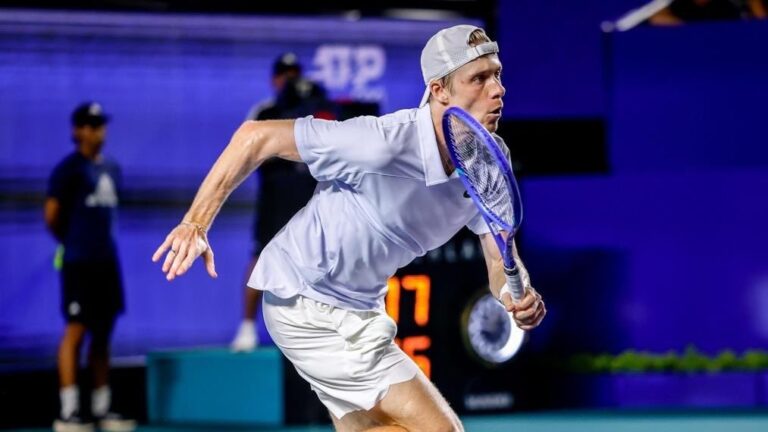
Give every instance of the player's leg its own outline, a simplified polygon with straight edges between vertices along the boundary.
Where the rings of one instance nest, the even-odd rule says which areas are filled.
[[[92,375],[92,383],[93,387],[92,398],[92,414],[96,417],[102,417],[109,411],[111,403],[111,391],[109,385],[110,353],[110,344],[111,336],[115,321],[115,317],[99,319],[91,325],[91,338],[89,346],[88,360]]]
[[[66,323],[57,354],[57,364],[60,386],[59,391],[61,406],[60,414],[53,424],[55,431],[92,431],[93,425],[83,421],[80,415],[80,395],[77,383],[78,378],[79,358],[80,349],[87,332],[87,328],[82,318],[82,281],[80,280],[81,270],[77,263],[64,262],[60,273],[61,283],[61,309]]]
[[[391,385],[386,395],[372,410],[379,416],[391,419],[393,423],[398,425],[409,431],[441,432],[446,431],[463,431],[463,427],[458,417],[448,403],[426,376],[420,371],[413,379],[404,382]]]
[[[109,384],[110,366],[110,349],[112,336],[117,317],[124,311],[124,298],[121,273],[118,261],[94,264],[90,272],[91,276],[88,306],[92,309],[88,313],[89,318],[88,326],[91,339],[89,347],[89,363],[93,376],[93,388],[91,402],[92,413],[98,424],[100,430],[106,432],[127,432],[136,429],[136,422],[117,413],[112,408],[112,392]]]
[[[113,332],[116,316],[108,312],[106,316],[101,317],[92,324],[91,331],[91,340],[89,348],[89,364],[93,373],[92,412],[94,418],[98,420],[99,430],[106,432],[126,432],[135,430],[137,421],[125,417],[112,409],[112,395],[109,383],[111,337]]]
[[[333,415],[335,426],[342,431],[361,431],[390,426],[389,431],[462,431],[461,424],[446,402],[411,359],[393,343],[397,325],[381,311],[348,311],[299,296],[283,300],[266,292],[263,307],[265,322],[272,338],[303,378],[309,382],[320,399]]]
[[[93,390],[99,390],[108,389],[109,379],[110,345],[113,331],[117,317],[124,309],[124,298],[121,275],[119,265],[116,260],[96,263],[89,263],[87,270],[82,277],[83,293],[83,315],[86,321],[90,337],[88,358],[93,380]],[[93,414],[100,418],[106,411],[99,407]],[[108,403],[105,409],[109,408]]]
[[[77,322],[68,322],[64,330],[59,347],[58,359],[59,379],[59,387],[62,391],[77,392],[77,370],[79,365],[80,351],[86,331],[85,325]],[[74,406],[72,398],[62,398],[62,415],[67,416],[78,409],[77,398],[74,399]]]
[[[399,426],[387,425],[390,419],[377,419],[375,413],[368,411],[355,411],[344,415],[341,420],[331,414],[332,421],[336,432],[357,432],[361,431],[372,432],[404,432],[407,430]]]
[[[71,431],[76,432],[89,432],[93,430],[93,425],[83,420],[80,414],[80,399],[79,388],[77,384],[77,373],[79,365],[79,352],[87,330],[84,324],[77,322],[67,322],[58,350],[58,368],[60,385],[59,389],[60,403],[60,414],[53,424],[54,431],[59,432]]]
[[[67,323],[59,346],[58,355],[58,364],[60,387],[65,388],[77,385],[77,371],[79,363],[79,354],[86,331],[86,327],[82,323],[76,322]]]
[[[331,413],[331,418],[336,432],[349,432],[366,431],[383,425],[381,423],[375,420],[365,412],[361,411],[357,411],[348,414],[343,417],[343,420],[338,419]]]
[[[408,431],[441,432],[464,431],[458,417],[432,383],[422,373],[418,373],[412,380],[391,385],[385,397],[377,403],[375,407],[368,411],[356,411],[345,415],[340,419],[333,417],[334,425],[338,431],[346,432],[363,431],[379,432],[392,431]]]

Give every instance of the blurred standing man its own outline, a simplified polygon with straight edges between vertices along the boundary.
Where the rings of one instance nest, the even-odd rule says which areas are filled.
[[[61,408],[60,417],[54,422],[53,429],[58,432],[93,431],[93,425],[81,416],[77,380],[80,347],[87,332],[90,336],[88,362],[93,374],[93,385],[91,413],[103,431],[132,431],[135,427],[135,421],[123,419],[120,415],[110,412],[111,394],[108,380],[109,364],[109,345],[116,318],[124,309],[123,290],[116,245],[112,233],[121,182],[121,172],[116,163],[103,157],[102,150],[109,118],[98,103],[89,102],[79,105],[72,114],[72,135],[76,149],[55,167],[50,177],[45,208],[45,220],[49,229],[64,248],[63,263],[61,270],[62,310],[66,323],[58,354]]]
[[[275,236],[297,211],[304,207],[311,196],[317,184],[305,164],[278,159],[274,159],[261,166],[257,172],[260,177],[254,222],[252,227],[254,245],[250,262],[247,269],[246,280],[252,272],[262,248]],[[288,119],[310,115],[329,120],[335,119],[337,115],[335,105],[328,100],[324,89],[319,85],[303,77],[301,64],[295,54],[290,52],[280,55],[274,62],[271,83],[277,96],[254,106],[248,114],[246,120],[267,120]],[[259,342],[255,322],[256,311],[261,300],[262,291],[250,288],[244,284],[244,303],[243,320],[231,345],[233,351],[253,351]]]

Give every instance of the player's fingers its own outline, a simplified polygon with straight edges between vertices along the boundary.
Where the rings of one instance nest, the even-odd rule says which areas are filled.
[[[535,322],[528,324],[524,324],[518,323],[518,327],[523,330],[528,331],[530,331],[534,329],[539,326],[539,325],[543,319],[544,315],[542,315],[540,319],[539,319]]]
[[[170,234],[169,234],[163,242],[157,249],[154,253],[152,257],[152,262],[157,262],[171,245],[172,241],[172,238]]]
[[[196,233],[194,243],[190,243],[184,259],[179,265],[178,269],[176,271],[176,275],[180,276],[186,273],[193,264],[196,259],[208,248],[207,242]]]
[[[541,306],[541,307],[534,321],[533,325],[538,326],[543,320],[547,313],[547,311],[546,307],[542,301]]]
[[[185,274],[188,269],[193,265],[194,261],[199,255],[195,249],[190,248],[186,256],[177,271],[177,275],[181,275]]]
[[[176,250],[177,252],[174,258],[171,266],[169,271],[169,275],[173,274],[174,277],[180,275],[179,271],[183,263],[187,256],[190,252],[189,243],[186,241],[180,241]]]
[[[215,268],[214,254],[212,249],[209,244],[208,247],[204,253],[203,252],[203,257],[207,272],[211,277],[216,278],[218,277]]]
[[[531,315],[531,316],[521,320],[522,323],[526,325],[536,325],[538,321],[539,323],[543,317],[545,310],[543,306],[541,306],[535,310],[535,313]]]
[[[515,318],[522,321],[528,320],[528,319],[536,314],[542,303],[539,295],[533,295],[529,298],[532,298],[532,302],[530,304],[527,308],[523,309],[518,306],[514,314]]]
[[[165,260],[162,267],[162,271],[168,275],[169,275],[169,271],[173,262],[178,254],[179,250],[179,246],[181,242],[178,238],[174,236],[170,249],[166,256]]]
[[[543,302],[542,297],[533,287],[529,287],[529,288],[532,292],[536,298],[536,302],[539,303]]]
[[[526,288],[525,294],[522,299],[514,304],[514,308],[509,311],[516,312],[524,311],[532,307],[535,303],[537,299],[533,291]]]
[[[529,309],[522,310],[518,310],[512,313],[516,321],[524,322],[534,316],[536,312],[536,309],[532,308],[527,308]]]
[[[197,257],[197,249],[193,248],[187,242],[183,242],[179,248],[179,255],[178,260],[175,264],[177,265],[175,271],[172,267],[171,271],[173,271],[176,276],[180,276],[187,272],[192,263]]]
[[[515,303],[510,293],[508,292],[504,292],[501,296],[501,301],[505,309],[509,312],[513,312],[515,309]]]
[[[190,244],[186,255],[183,261],[180,265],[176,273],[178,275],[183,275],[193,264],[195,259],[196,259],[208,249],[208,245],[206,241],[202,238],[198,236],[194,242],[194,247]]]
[[[515,318],[515,322],[521,329],[528,330],[531,328],[538,326],[543,319],[546,314],[546,308],[543,302],[540,302],[535,310],[528,316],[521,317],[517,316]]]
[[[515,308],[509,312],[515,312],[515,314],[524,312],[530,310],[536,310],[536,304],[538,300],[538,297],[536,297],[535,292],[526,289],[525,294],[521,300],[515,304]]]

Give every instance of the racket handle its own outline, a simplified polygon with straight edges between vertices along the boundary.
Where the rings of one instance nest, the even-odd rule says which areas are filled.
[[[510,292],[514,301],[518,301],[522,299],[524,295],[524,287],[522,279],[519,272],[518,268],[516,267],[510,268],[505,267],[505,272],[507,283],[502,289],[500,293],[500,297],[503,292]]]

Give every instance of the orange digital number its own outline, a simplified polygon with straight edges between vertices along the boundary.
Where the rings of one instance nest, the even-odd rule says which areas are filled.
[[[413,359],[429,379],[431,376],[431,362],[428,356],[419,354],[416,352],[427,350],[431,345],[431,340],[429,336],[413,336],[404,338],[402,350]]]
[[[399,318],[400,312],[400,282],[399,278],[393,276],[388,279],[388,290],[385,301],[386,305],[386,310],[388,314],[396,323],[400,322]]]
[[[400,340],[398,337],[395,341],[398,346],[416,363],[429,379],[431,376],[431,362],[428,356],[423,354],[419,354],[419,352],[429,349],[431,345],[431,338],[428,336],[410,336]]]
[[[419,326],[424,326],[428,324],[429,320],[429,309],[431,285],[429,276],[423,275],[409,275],[402,278],[402,285],[404,289],[415,291],[414,320]]]
[[[391,277],[388,281],[388,293],[386,299],[386,309],[388,313],[396,322],[400,323],[400,305],[401,289],[404,289],[415,292],[414,315],[414,320],[417,325],[421,326],[425,326],[429,323],[430,305],[431,283],[430,277],[426,275],[407,275],[401,279],[397,277]]]

